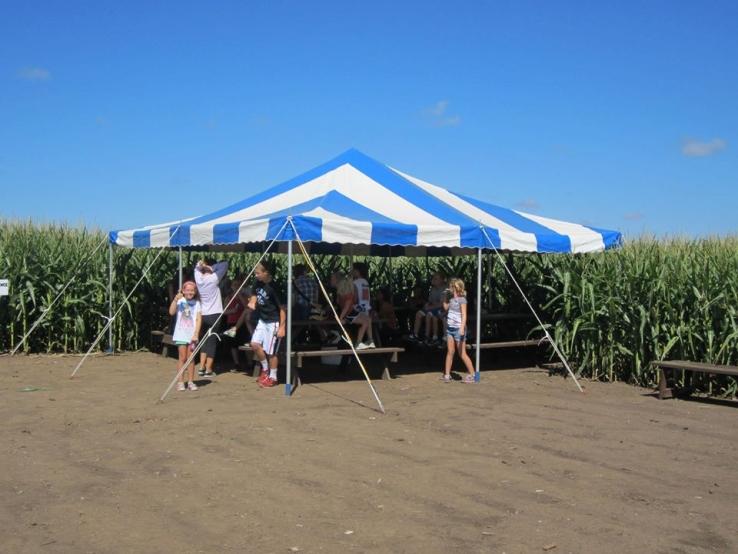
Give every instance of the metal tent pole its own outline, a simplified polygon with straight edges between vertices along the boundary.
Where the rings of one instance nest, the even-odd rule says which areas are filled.
[[[109,243],[109,272],[108,295],[108,317],[111,322],[108,331],[108,335],[109,347],[108,351],[110,354],[114,353],[113,332],[113,326],[112,322],[113,312],[113,291],[112,287],[113,279],[113,244]]]
[[[292,362],[292,285],[293,263],[293,240],[288,240],[288,265],[287,288],[287,304],[286,353],[286,370],[285,393],[287,396],[291,396],[292,380],[292,370],[291,366]]]
[[[182,249],[181,245],[178,249],[178,266],[179,286],[179,290],[181,290],[183,285],[183,266],[182,253]]]
[[[480,382],[480,353],[481,331],[481,312],[482,290],[482,249],[478,248],[477,265],[477,301],[476,337],[475,372],[475,381]]]

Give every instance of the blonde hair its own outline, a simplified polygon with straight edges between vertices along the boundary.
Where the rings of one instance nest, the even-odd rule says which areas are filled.
[[[454,278],[449,281],[449,287],[453,293],[454,292],[460,296],[466,296],[466,293],[464,281],[458,278]]]
[[[338,295],[342,296],[346,295],[353,294],[354,290],[353,284],[352,280],[348,279],[344,273],[340,272],[335,272],[334,275],[336,279],[336,288]]]

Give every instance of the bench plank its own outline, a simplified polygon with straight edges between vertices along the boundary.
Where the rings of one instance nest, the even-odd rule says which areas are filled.
[[[706,373],[719,374],[738,376],[738,366],[719,365],[696,362],[677,360],[667,360],[665,361],[661,361],[653,362],[653,366],[668,369],[683,370]]]
[[[680,371],[689,371],[697,373],[716,374],[725,375],[738,376],[738,366],[719,365],[688,361],[684,360],[664,360],[652,362],[652,366],[660,369],[659,374],[658,393],[660,399],[671,398],[675,396],[675,391],[676,387],[669,387],[666,372],[667,370]],[[689,394],[688,388],[685,392]]]
[[[545,344],[549,341],[542,341],[538,339],[533,339],[529,340],[505,341],[480,343],[479,350],[490,349],[509,348],[531,346],[537,346],[540,344]],[[467,349],[473,350],[476,349],[476,344],[471,344],[467,343]]]

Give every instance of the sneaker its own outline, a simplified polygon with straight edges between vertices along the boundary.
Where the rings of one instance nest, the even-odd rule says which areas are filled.
[[[372,339],[367,343],[367,348],[374,349],[372,348],[376,348],[376,346]]]
[[[355,350],[364,350],[372,348],[373,347],[368,344],[363,342],[359,342],[359,343],[355,345]]]
[[[206,378],[211,378],[209,379],[215,378],[216,374],[216,373],[212,371],[208,372],[207,371],[203,373],[203,376]]]
[[[420,342],[420,340],[414,333],[410,333],[408,337],[408,341],[413,342]]]
[[[236,336],[236,332],[237,332],[235,327],[232,327],[223,332],[224,335],[230,337],[230,338],[234,338]]]
[[[475,376],[470,374],[468,374],[464,377],[463,382],[466,384],[474,384],[476,383],[475,378]]]
[[[441,379],[444,383],[448,383],[452,382],[452,378],[451,375],[448,375],[444,374],[441,378]]]
[[[269,372],[262,369],[256,379],[257,382],[260,382],[269,376]]]
[[[259,381],[259,386],[263,388],[268,388],[276,386],[278,383],[277,379],[273,379],[267,376],[265,379]]]
[[[205,376],[206,372],[204,368],[200,367],[197,371],[198,376],[202,377]]]
[[[177,385],[177,391],[185,391],[186,389],[185,383],[183,382],[179,382]]]
[[[188,386],[187,386],[190,391],[196,391],[198,390],[198,386],[192,381],[189,381]],[[184,384],[183,382],[182,384]]]

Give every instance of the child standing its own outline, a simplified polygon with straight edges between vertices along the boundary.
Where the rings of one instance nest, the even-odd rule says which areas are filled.
[[[358,350],[375,348],[375,344],[373,340],[373,333],[371,313],[371,305],[370,286],[367,279],[368,269],[366,264],[357,262],[353,264],[353,269],[352,273],[354,292],[354,304],[353,311],[349,314],[341,313],[341,319],[346,318],[348,322],[360,325],[357,334],[357,343],[355,347]],[[365,333],[368,338],[367,342],[363,341]]]
[[[178,348],[178,362],[179,382],[177,386],[179,392],[188,389],[195,392],[198,388],[194,381],[195,366],[194,359],[184,371],[182,368],[198,341],[201,324],[201,307],[195,283],[187,280],[183,285],[181,291],[174,297],[169,309],[169,314],[176,317],[173,339]],[[187,380],[187,387],[184,385]],[[187,378],[184,377],[187,372]]]
[[[464,377],[464,383],[475,383],[475,377],[472,362],[466,351],[467,329],[467,311],[468,307],[464,282],[460,279],[450,279],[449,288],[444,306],[447,311],[447,349],[443,382],[451,382],[451,370],[455,349],[469,373]]]
[[[254,357],[261,365],[261,373],[258,379],[258,385],[264,388],[272,387],[277,384],[278,350],[280,341],[285,335],[285,325],[286,313],[277,293],[272,284],[272,271],[266,262],[261,262],[256,267],[255,272],[256,282],[249,300],[248,308],[255,311],[258,322],[251,338],[251,346],[254,352]]]

